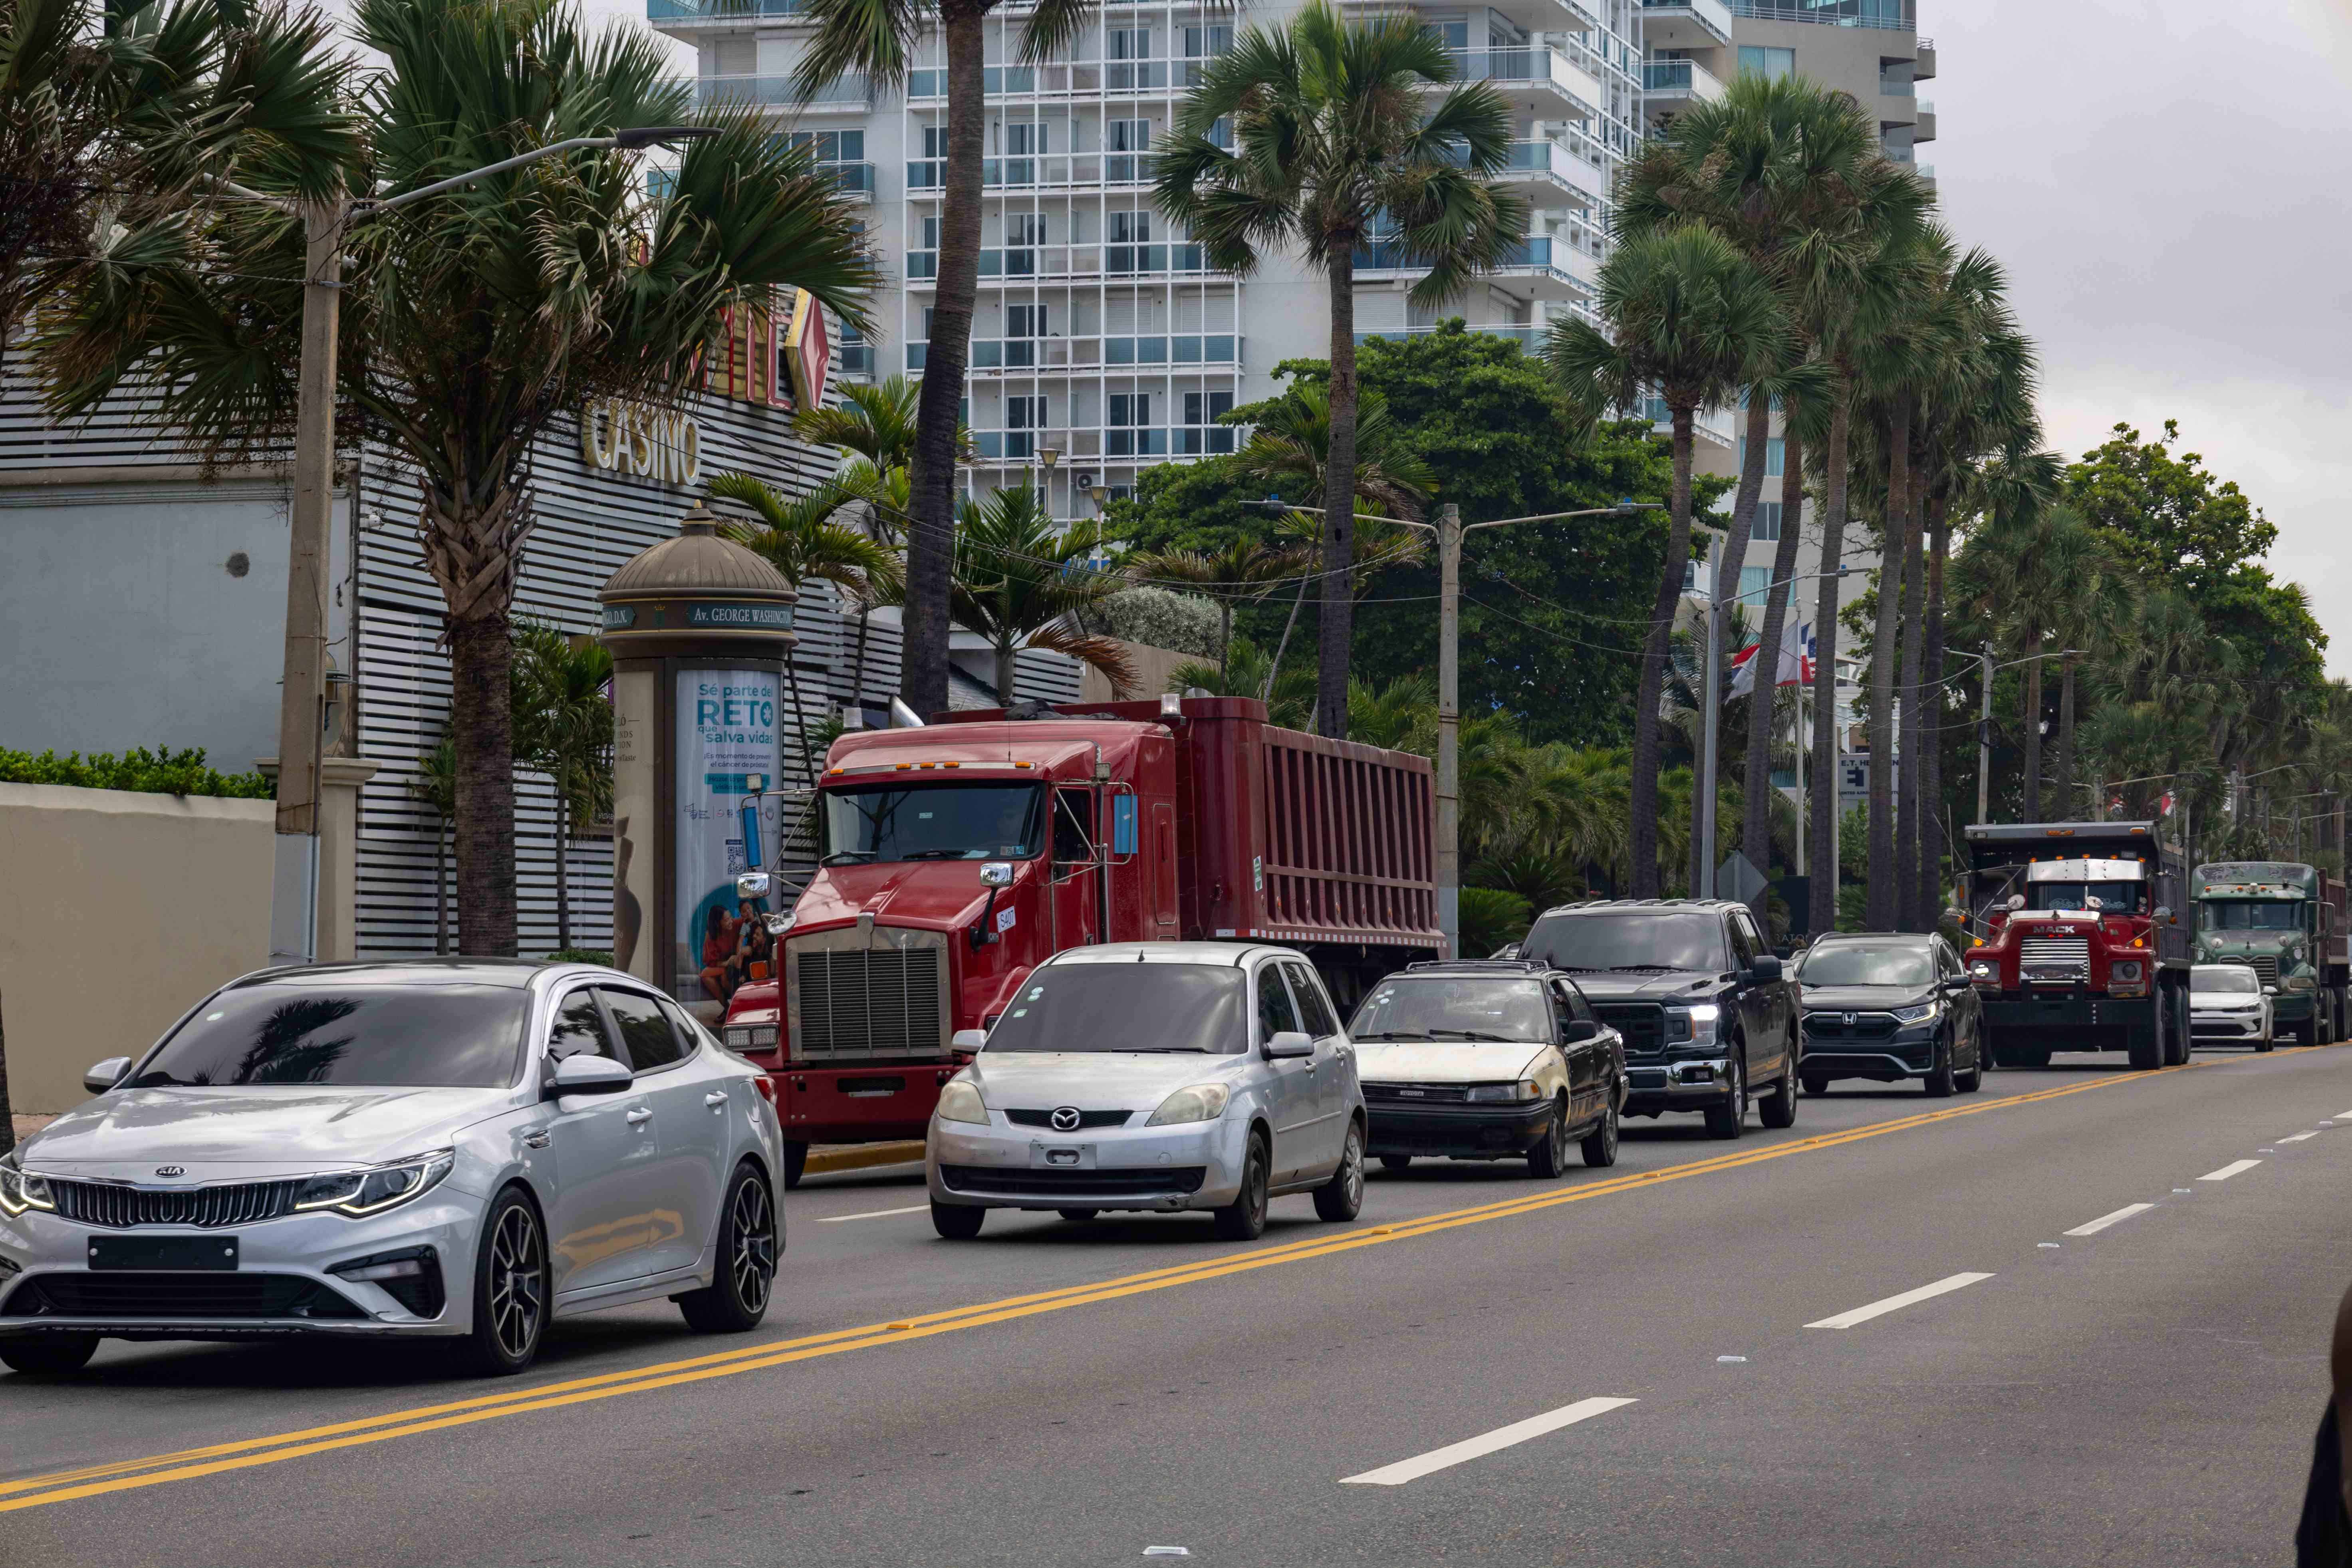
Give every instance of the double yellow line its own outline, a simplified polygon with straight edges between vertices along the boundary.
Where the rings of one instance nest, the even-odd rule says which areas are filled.
[[[1834,1133],[1758,1147],[1691,1163],[1379,1226],[1322,1230],[1309,1239],[1063,1289],[495,1394],[402,1410],[340,1423],[0,1483],[0,1513],[182,1481],[509,1416],[747,1373],[799,1362],[896,1344],[1401,1241],[1855,1142],[1995,1110],[2031,1104],[2157,1076],[2143,1070],[2019,1095],[1979,1100]]]

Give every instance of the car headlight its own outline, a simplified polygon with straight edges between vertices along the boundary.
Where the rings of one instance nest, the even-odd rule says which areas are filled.
[[[776,1047],[779,1038],[778,1026],[774,1024],[743,1026],[728,1026],[724,1031],[724,1043],[729,1048],[736,1050],[771,1050]]]
[[[984,1125],[990,1121],[987,1106],[976,1086],[967,1080],[952,1079],[941,1089],[935,1114],[939,1120]]]
[[[329,1209],[355,1217],[375,1214],[414,1200],[443,1180],[454,1166],[454,1151],[446,1149],[404,1161],[363,1170],[319,1175],[308,1179],[298,1188],[293,1206],[297,1211]]]
[[[1145,1125],[1161,1126],[1210,1121],[1222,1117],[1229,1102],[1231,1092],[1229,1086],[1220,1082],[1208,1082],[1181,1089],[1167,1096]]]
[[[1517,1102],[1541,1099],[1541,1089],[1535,1080],[1528,1079],[1513,1083],[1483,1084],[1468,1086],[1465,1100],[1475,1102]]]
[[[54,1197],[45,1178],[37,1173],[22,1171],[13,1154],[0,1161],[0,1213],[13,1218],[33,1209],[55,1212]]]
[[[1914,1024],[1933,1020],[1940,1015],[1940,1002],[1932,1000],[1927,1003],[1893,1010],[1892,1016],[1900,1023]]]
[[[1667,1040],[1671,1043],[1710,1044],[1714,1042],[1722,1007],[1717,1004],[1702,1003],[1667,1011],[1665,1017]]]

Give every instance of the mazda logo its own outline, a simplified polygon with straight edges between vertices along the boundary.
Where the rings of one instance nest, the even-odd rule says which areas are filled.
[[[1064,1106],[1054,1110],[1050,1115],[1050,1123],[1055,1130],[1066,1131],[1077,1130],[1081,1121],[1081,1112],[1075,1107]]]
[[[158,1178],[175,1178],[185,1174],[185,1170],[184,1166],[173,1164],[156,1167],[154,1173]]]

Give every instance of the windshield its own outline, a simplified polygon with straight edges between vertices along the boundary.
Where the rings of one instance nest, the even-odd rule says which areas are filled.
[[[1540,982],[1429,977],[1384,981],[1364,1000],[1348,1030],[1355,1041],[1443,1039],[1547,1044],[1550,1039],[1551,1008]]]
[[[927,784],[830,790],[824,792],[824,865],[933,859],[1024,859],[1040,851],[1042,790],[1036,785]]]
[[[2031,889],[2027,908],[2054,911],[2087,911],[2095,908],[2104,913],[2145,913],[2144,899],[2147,883],[2134,881],[2035,882]],[[2095,907],[2089,901],[2097,899]]]
[[[344,1087],[499,1088],[513,1083],[519,1069],[529,994],[520,988],[499,986],[287,985],[265,984],[224,992],[186,1021],[127,1087],[138,1088],[289,1084]]]
[[[1918,987],[1929,984],[1935,972],[1929,953],[1916,947],[1838,942],[1818,945],[1806,956],[1798,976],[1807,985],[1892,985]]]
[[[1565,970],[1663,969],[1721,973],[1733,968],[1726,946],[1720,917],[1704,912],[1622,913],[1567,914],[1539,921],[1531,931],[1521,956],[1544,960]]]
[[[2201,903],[2200,928],[2207,931],[2294,931],[2300,928],[2301,900],[2208,900]]]
[[[2260,994],[2261,987],[2258,976],[2250,968],[2230,965],[2212,967],[2198,967],[2192,970],[2192,992],[2202,993]]]
[[[1140,963],[1086,963],[1042,967],[1023,988],[991,1032],[985,1052],[1194,1052],[1215,1055],[1242,1054],[1249,1048],[1244,970],[1219,964]]]

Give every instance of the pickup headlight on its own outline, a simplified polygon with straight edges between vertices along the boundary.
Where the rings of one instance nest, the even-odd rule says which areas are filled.
[[[1671,1044],[1712,1045],[1715,1041],[1722,1007],[1716,1004],[1703,1003],[1667,1010],[1665,1016],[1666,1041]]]
[[[1542,1098],[1541,1090],[1535,1079],[1528,1079],[1513,1083],[1482,1084],[1469,1086],[1465,1091],[1465,1100],[1473,1102],[1526,1102]]]
[[[1151,1126],[1177,1125],[1214,1121],[1223,1115],[1229,1102],[1230,1087],[1218,1081],[1185,1087],[1166,1097],[1146,1124]]]
[[[0,1161],[0,1213],[13,1218],[33,1209],[54,1212],[56,1205],[46,1179],[39,1174],[22,1171],[12,1157]]]
[[[960,1079],[951,1080],[941,1089],[935,1111],[937,1120],[986,1125],[989,1121],[988,1110],[977,1087]]]
[[[1914,1024],[1930,1021],[1937,1017],[1941,1010],[1940,1002],[1932,1000],[1927,1003],[1893,1010],[1892,1016],[1900,1023]]]
[[[298,1210],[331,1209],[352,1217],[366,1216],[410,1202],[438,1184],[454,1168],[454,1151],[445,1150],[368,1170],[332,1173],[310,1178],[297,1190],[293,1206]]]

